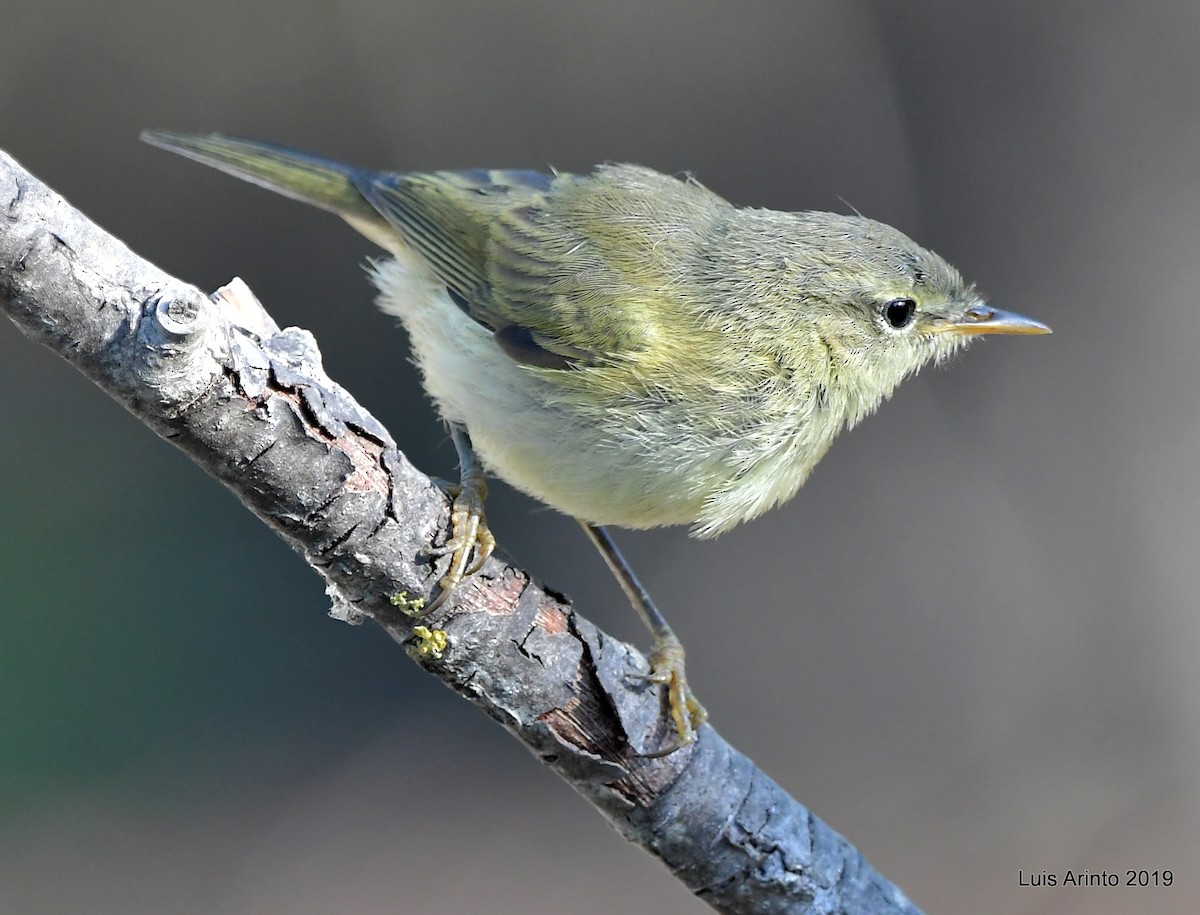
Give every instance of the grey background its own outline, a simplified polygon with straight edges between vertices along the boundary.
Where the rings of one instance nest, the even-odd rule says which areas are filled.
[[[217,130],[285,141],[375,167],[587,166],[606,159],[687,170],[738,204],[859,211],[897,225],[957,264],[999,304],[1052,323],[1052,338],[995,340],[905,385],[883,411],[838,443],[793,503],[710,544],[673,530],[620,537],[689,648],[690,676],[720,730],[932,912],[1174,913],[1200,910],[1200,702],[1197,525],[1200,438],[1196,378],[1200,275],[1200,8],[1195,4],[726,3],[332,2],[165,4],[0,0],[0,145],[138,252],[207,289],[241,275],[281,321],[313,329],[331,372],[387,423],[420,467],[450,476],[454,454],[418,388],[401,333],[373,309],[361,265],[371,247],[336,220],[137,143],[141,127]],[[702,912],[660,867],[624,842],[510,739],[415,668],[379,632],[332,623],[318,579],[217,486],[55,358],[2,325],[0,339],[0,907],[5,912]],[[489,515],[504,548],[619,635],[645,642],[636,622],[572,523],[496,485]],[[1018,877],[1078,870],[1173,869],[1171,889],[1022,888]]]

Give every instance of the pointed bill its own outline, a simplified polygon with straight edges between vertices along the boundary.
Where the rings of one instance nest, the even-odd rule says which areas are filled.
[[[958,320],[949,322],[942,328],[943,332],[949,332],[961,335],[1001,334],[1047,334],[1052,332],[1051,328],[1046,324],[1018,314],[994,308],[985,304],[977,304],[966,310]]]

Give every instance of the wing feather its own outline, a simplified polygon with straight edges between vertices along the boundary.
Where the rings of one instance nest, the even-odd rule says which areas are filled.
[[[559,369],[614,360],[644,348],[670,317],[697,249],[714,223],[732,212],[730,204],[698,185],[634,166],[605,166],[588,176],[500,170],[374,175],[360,191],[382,216],[428,264],[467,313],[497,334],[498,343],[513,359],[542,368]]]

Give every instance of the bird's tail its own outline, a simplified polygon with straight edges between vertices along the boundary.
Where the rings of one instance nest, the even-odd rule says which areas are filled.
[[[145,130],[140,137],[147,143],[179,154],[297,200],[335,212],[352,220],[378,221],[380,217],[358,189],[371,181],[371,172],[334,161],[274,144],[220,135],[192,135],[160,130]]]

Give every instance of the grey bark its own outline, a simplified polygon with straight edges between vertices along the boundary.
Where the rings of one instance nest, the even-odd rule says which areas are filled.
[[[431,560],[421,548],[446,541],[449,511],[445,493],[407,461],[385,429],[324,372],[312,334],[297,328],[280,329],[245,288],[236,283],[211,298],[137,257],[0,151],[0,305],[22,333],[54,350],[229,488],[252,512],[296,549],[324,579],[339,619],[378,623],[430,672],[501,724],[602,813],[623,835],[660,859],[695,894],[723,913],[917,913],[901,891],[873,869],[855,848],[803,807],[706,725],[695,743],[663,758],[644,756],[673,737],[658,689],[626,675],[648,667],[638,651],[598,630],[562,597],[496,556],[431,619],[415,620],[392,603],[393,596],[427,597],[440,577],[442,560]],[[415,651],[414,623],[445,631],[449,641],[441,655]]]

